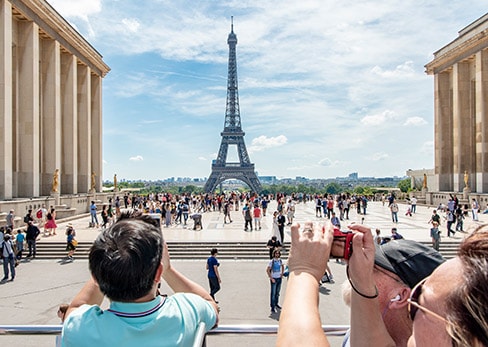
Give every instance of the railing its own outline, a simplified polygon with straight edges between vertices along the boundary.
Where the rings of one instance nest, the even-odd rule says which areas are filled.
[[[278,330],[278,325],[221,325],[205,333],[205,327],[204,323],[200,323],[197,332],[193,346],[194,347],[206,346],[206,335],[242,334],[271,335],[276,334]],[[0,325],[0,336],[5,335],[59,335],[62,329],[62,325]],[[331,336],[344,336],[344,335],[349,327],[348,325],[323,325],[322,328],[326,335]]]

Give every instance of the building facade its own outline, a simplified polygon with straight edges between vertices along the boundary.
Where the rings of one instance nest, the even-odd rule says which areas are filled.
[[[45,0],[0,0],[0,200],[49,196],[54,192],[61,195],[85,193],[101,190],[102,166],[102,79],[110,70],[98,52],[64,19]]]
[[[429,184],[429,191],[446,192],[461,192],[477,194],[488,193],[488,13],[460,31],[457,38],[436,52],[432,61],[425,66],[428,74],[434,76],[435,158],[434,178]]]

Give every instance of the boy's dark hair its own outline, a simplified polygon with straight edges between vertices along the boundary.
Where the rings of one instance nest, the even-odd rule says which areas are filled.
[[[218,254],[218,249],[216,248],[212,248],[211,250],[211,254],[212,256],[216,254]]]
[[[102,292],[110,299],[115,301],[130,302],[145,296],[152,289],[157,270],[161,262],[163,247],[163,237],[160,229],[157,225],[155,220],[148,216],[136,211],[124,212],[111,227],[103,231],[92,245],[89,255],[89,267]]]

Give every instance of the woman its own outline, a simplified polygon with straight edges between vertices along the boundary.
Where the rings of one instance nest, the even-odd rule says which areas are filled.
[[[56,232],[56,230],[57,226],[55,221],[56,215],[55,209],[53,208],[52,207],[49,213],[48,211],[47,217],[47,221],[45,225],[45,234],[46,236],[57,235]]]
[[[282,242],[278,226],[278,222],[277,219],[278,215],[278,211],[275,211],[273,214],[273,221],[272,232],[272,236],[276,236],[277,240],[282,244]]]
[[[103,222],[102,227],[104,230],[109,222],[109,219],[107,210],[107,206],[103,204],[101,214],[102,220]]]
[[[437,346],[488,346],[488,291],[488,225],[484,224],[476,228],[463,242],[460,246],[457,257],[449,260],[441,265],[428,277],[422,281],[412,290],[409,301],[410,305],[409,309],[410,317],[413,321],[413,333],[409,341],[409,346],[423,346],[435,341]]]
[[[73,254],[75,253],[77,242],[75,239],[76,232],[70,224],[68,224],[66,232],[67,238],[67,244],[66,249],[68,252],[68,258],[73,261]]]
[[[407,346],[431,346],[434,341],[437,347],[466,346],[488,346],[488,265],[488,224],[478,226],[461,244],[457,256],[439,265],[430,276],[419,282],[411,291],[407,300],[409,316],[413,327],[412,333]],[[353,286],[351,306],[351,345],[354,340],[363,342],[365,346],[388,346],[393,342],[386,329],[378,308],[378,290],[373,279],[374,257],[375,249],[369,229],[361,225],[351,225],[350,229],[357,232],[353,239],[354,252],[349,260],[348,274],[350,275],[350,282]],[[403,293],[399,293],[393,300],[403,300]]]
[[[282,260],[280,259],[281,255],[281,251],[277,249],[273,253],[273,259],[269,263],[266,271],[270,280],[271,289],[270,294],[270,299],[271,313],[277,313],[276,309],[281,309],[281,306],[279,304],[279,298],[281,287],[282,279],[284,271],[284,266]]]
[[[164,207],[163,211],[164,211],[165,222],[165,226],[168,227],[171,225],[172,219],[172,209],[169,203],[167,203]]]

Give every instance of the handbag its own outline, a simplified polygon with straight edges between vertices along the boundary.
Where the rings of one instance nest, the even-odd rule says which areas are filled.
[[[73,238],[73,241],[72,239],[71,243],[75,248],[78,244],[78,241],[77,240]]]

